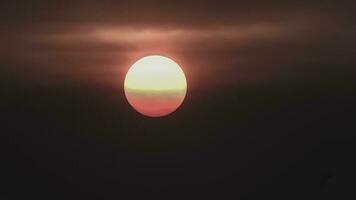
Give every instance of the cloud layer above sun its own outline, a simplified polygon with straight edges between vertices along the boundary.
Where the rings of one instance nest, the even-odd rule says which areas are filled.
[[[351,11],[352,3],[338,4],[329,1],[322,4],[316,1],[300,1],[293,3],[282,1],[270,1],[266,2],[254,1],[239,2],[233,1],[154,1],[150,2],[134,1],[76,1],[69,5],[61,1],[47,1],[39,0],[29,3],[25,2],[20,6],[12,1],[2,1],[8,10],[0,14],[0,21],[3,25],[0,41],[2,80],[38,82],[45,85],[52,82],[75,81],[86,83],[116,84],[122,82],[124,74],[137,59],[146,55],[157,54],[168,56],[180,63],[193,87],[236,85],[241,82],[253,83],[267,81],[309,81],[315,79],[337,79],[353,72],[356,61],[354,55],[356,28],[351,21],[355,14]]]

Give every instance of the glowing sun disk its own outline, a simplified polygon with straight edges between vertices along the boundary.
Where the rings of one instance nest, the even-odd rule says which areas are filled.
[[[127,73],[124,84],[125,94],[128,101],[133,108],[142,114],[153,117],[164,116],[174,112],[181,104],[185,98],[187,85],[184,73],[177,63],[166,57],[156,55],[154,56],[149,56],[142,58],[133,64]]]

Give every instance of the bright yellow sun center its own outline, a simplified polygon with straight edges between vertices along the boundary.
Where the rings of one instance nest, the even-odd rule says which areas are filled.
[[[186,84],[186,79],[184,73],[177,63],[170,59],[162,56],[147,56],[137,61],[129,70],[126,76],[125,83],[125,87],[129,89],[138,90],[153,90],[157,91],[164,90],[185,90],[187,85]]]

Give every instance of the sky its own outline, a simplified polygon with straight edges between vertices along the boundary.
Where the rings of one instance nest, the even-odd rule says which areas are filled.
[[[205,197],[217,197],[256,198],[274,196],[290,199],[306,197],[340,199],[340,195],[352,195],[354,172],[353,155],[356,151],[353,137],[355,113],[355,56],[356,34],[354,2],[350,1],[248,1],[185,1],[108,1],[75,1],[39,0],[19,1],[1,0],[0,5],[0,58],[1,118],[5,165],[0,194],[7,197],[42,196],[53,199],[53,193],[62,196],[109,198],[135,195],[140,196],[159,194]],[[125,98],[123,88],[125,73],[134,62],[147,55],[160,55],[170,57],[179,64],[186,75],[188,86],[186,99],[178,110],[165,118],[153,119],[142,116],[131,108]]]
[[[263,3],[255,1],[242,2],[230,1],[217,2],[211,1],[151,1],[147,2],[133,1],[104,1],[96,2],[78,1],[68,4],[61,1],[38,1],[25,2],[3,1],[5,12],[0,13],[2,26],[1,41],[2,62],[9,73],[21,76],[20,81],[38,82],[53,83],[68,80],[90,83],[116,84],[121,83],[128,67],[141,57],[152,54],[162,54],[176,59],[187,72],[192,87],[207,87],[212,84],[225,86],[236,85],[240,82],[309,81],[316,79],[337,79],[353,72],[355,36],[355,27],[353,23],[352,1],[347,2],[323,1],[306,1],[296,2],[272,1]]]

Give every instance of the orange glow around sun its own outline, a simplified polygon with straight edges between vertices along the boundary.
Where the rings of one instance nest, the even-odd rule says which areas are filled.
[[[187,82],[183,71],[177,63],[166,57],[155,55],[153,56],[149,56],[142,58],[133,64],[126,75],[124,85],[125,94],[128,101],[135,110],[144,115],[152,117],[158,117],[167,115],[175,111],[182,103],[185,97],[187,89]]]

